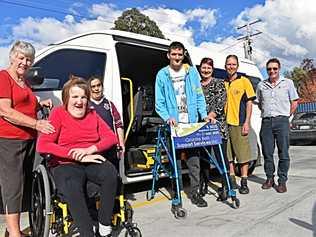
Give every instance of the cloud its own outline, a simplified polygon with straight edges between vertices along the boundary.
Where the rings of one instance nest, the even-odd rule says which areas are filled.
[[[194,34],[198,31],[203,32],[207,29],[213,27],[216,23],[216,18],[217,9],[205,9],[199,8],[195,9],[191,9],[184,11],[162,7],[152,8],[142,9],[141,12],[149,17],[156,22],[159,27],[167,38],[171,40],[177,40],[182,42],[185,44],[195,45]],[[193,22],[196,22],[200,24],[200,29],[195,29],[189,25]]]
[[[91,8],[89,9],[89,13],[93,16],[97,17],[108,18],[109,21],[113,21],[117,18],[122,14],[122,11],[116,9],[116,5],[112,4],[100,3],[102,4],[92,4]]]
[[[2,69],[6,67],[7,65],[8,67],[9,57],[9,48],[7,47],[0,47],[0,55],[3,55],[0,58],[0,69]]]
[[[194,20],[196,19],[201,25],[201,31],[204,31],[216,25],[217,21],[216,17],[217,11],[216,9],[206,9],[199,8],[195,9],[186,11],[186,15],[188,16],[188,20]]]
[[[316,39],[316,21],[313,20],[316,14],[316,4],[314,0],[289,1],[285,0],[266,0],[264,4],[260,4],[244,9],[236,18],[231,21],[231,28],[245,24],[249,21],[261,19],[261,22],[251,26],[253,34],[259,31],[264,32],[252,39],[253,55],[256,62],[263,67],[266,60],[270,57],[279,57],[284,65],[289,68],[300,63],[303,58],[308,57],[314,58],[316,54],[316,45],[313,40]],[[67,15],[62,19],[58,19],[50,17],[38,18],[29,17],[21,19],[18,24],[10,28],[10,35],[0,38],[0,44],[3,48],[5,44],[13,39],[23,39],[34,43],[37,49],[44,47],[46,45],[77,34],[93,30],[103,30],[112,28],[117,17],[120,16],[125,9],[118,9],[117,5],[104,3],[90,5],[79,3],[73,3],[68,10],[75,15]],[[207,39],[207,32],[211,32],[210,29],[217,26],[220,9],[200,8],[181,10],[172,9],[165,6],[155,7],[146,6],[138,10],[156,22],[163,33],[168,39],[181,41],[186,45],[196,45],[196,39],[197,35],[201,38]],[[240,56],[244,56],[242,42],[235,39],[238,37],[227,36],[223,34],[215,42],[203,41],[198,46],[212,51],[221,52],[225,54],[234,53]],[[88,17],[85,18],[78,18],[78,12]],[[247,33],[244,31],[238,31],[241,35]]]
[[[254,53],[255,57],[261,58],[257,54],[262,54],[266,55],[265,61],[271,56],[278,57],[285,62],[287,67],[299,64],[303,58],[310,57],[315,57],[316,53],[316,44],[313,42],[316,37],[316,23],[315,19],[316,11],[316,2],[313,0],[304,0],[296,1],[278,0],[274,1],[266,0],[265,4],[261,5],[257,5],[251,8],[248,8],[241,12],[233,21],[234,26],[242,25],[252,20],[261,19],[261,22],[252,26],[253,29],[263,32],[260,36],[254,38],[254,47],[258,53]]]
[[[115,10],[113,5],[99,4],[93,4],[89,10],[88,10],[90,14],[94,16],[94,19],[88,18],[82,18],[78,20],[72,15],[67,15],[63,20],[59,20],[55,18],[50,17],[38,18],[29,17],[20,19],[20,22],[12,28],[12,38],[17,39],[22,39],[27,40],[31,42],[40,47],[60,40],[74,35],[89,31],[98,30],[104,30],[112,28],[114,25],[113,23],[117,16],[121,14],[121,11]]]
[[[160,8],[150,8],[141,10],[142,13],[146,15],[151,19],[155,21],[165,36],[167,38],[171,40],[175,40],[183,42],[185,44],[194,44],[193,35],[193,30],[185,26],[185,25],[189,17],[184,14],[186,13],[173,9],[164,8],[158,7]]]
[[[98,4],[93,4],[89,6],[81,2],[74,2],[68,9],[73,15],[69,14],[62,19],[58,19],[51,17],[37,18],[31,17],[21,18],[18,24],[14,25],[11,29],[10,39],[19,39],[28,41],[34,44],[35,48],[39,49],[49,44],[77,34],[93,30],[104,30],[112,28],[116,19],[122,14],[123,10],[118,9],[116,5],[104,3]],[[202,32],[212,27],[216,24],[216,18],[217,10],[213,9],[205,9],[201,8],[184,10],[183,11],[162,7],[153,8],[151,7],[146,7],[139,10],[144,14],[148,16],[157,23],[159,27],[167,38],[173,40],[178,40],[186,44],[195,45],[194,37],[197,33],[197,31]],[[190,24],[196,23],[200,26],[198,30]],[[84,18],[79,16],[88,16]]]

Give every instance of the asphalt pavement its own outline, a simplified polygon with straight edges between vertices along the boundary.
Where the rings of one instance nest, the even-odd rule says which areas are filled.
[[[229,204],[216,201],[216,194],[215,189],[219,184],[216,182],[210,182],[209,193],[205,198],[208,203],[208,207],[204,208],[194,207],[184,193],[183,198],[183,205],[187,212],[187,218],[179,220],[175,218],[170,210],[170,201],[161,194],[157,194],[153,200],[149,201],[146,200],[146,191],[142,191],[150,188],[149,183],[140,184],[134,189],[138,191],[133,195],[127,195],[134,210],[134,221],[140,229],[143,237],[156,237],[160,236],[175,237],[185,236],[196,237],[201,236],[246,237],[260,236],[297,237],[316,237],[316,146],[311,145],[307,146],[293,146],[290,148],[291,162],[288,185],[288,192],[283,194],[277,193],[274,189],[266,190],[261,190],[261,185],[264,181],[265,177],[262,166],[256,168],[254,173],[249,179],[248,183],[250,190],[250,194],[246,195],[237,194],[241,204],[239,209],[233,209]],[[23,214],[22,223],[23,229],[28,227],[27,214]],[[0,217],[0,236],[3,236],[4,228],[3,217]],[[125,232],[123,229],[118,236],[125,236]],[[167,194],[169,190],[163,188],[163,189]]]

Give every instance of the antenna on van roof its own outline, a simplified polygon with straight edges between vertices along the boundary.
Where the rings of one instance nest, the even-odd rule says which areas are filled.
[[[257,31],[259,32],[253,33],[251,32],[251,28],[250,26],[259,22],[262,20],[258,19],[257,20],[250,22],[242,26],[238,26],[237,29],[238,30],[239,30],[246,27],[246,35],[243,36],[237,39],[238,40],[244,40],[243,44],[244,48],[245,58],[252,60],[252,48],[251,43],[252,45],[252,41],[251,37],[261,34],[263,32]]]

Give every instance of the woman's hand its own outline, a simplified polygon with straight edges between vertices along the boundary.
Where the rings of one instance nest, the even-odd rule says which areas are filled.
[[[78,160],[80,161],[83,157],[87,155],[91,155],[97,151],[97,150],[96,146],[92,145],[94,146],[91,146],[87,148],[73,148],[68,152],[68,156],[71,156],[73,159]]]
[[[36,120],[35,126],[34,128],[38,131],[44,134],[50,134],[55,132],[55,130],[53,126],[54,125],[51,125],[50,121],[46,120]]]
[[[96,154],[92,154],[94,155],[87,155],[81,158],[83,159],[79,160],[77,160],[83,163],[99,163],[99,164],[106,161],[106,160],[103,156]]]
[[[216,113],[212,112],[210,112],[207,117],[208,117],[209,121],[210,119],[211,124],[216,124],[217,120],[216,119]]]
[[[53,103],[51,99],[47,99],[45,100],[39,102],[39,103],[41,107],[45,106],[49,108],[50,109],[52,109],[53,105]]]

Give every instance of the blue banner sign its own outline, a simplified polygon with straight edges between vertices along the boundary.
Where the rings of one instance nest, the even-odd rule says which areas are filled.
[[[199,123],[183,124],[179,123],[176,127],[171,127],[171,135],[174,141],[175,150],[176,149],[190,148],[207,146],[221,144],[222,142],[221,132],[220,131],[217,124],[205,123]]]

